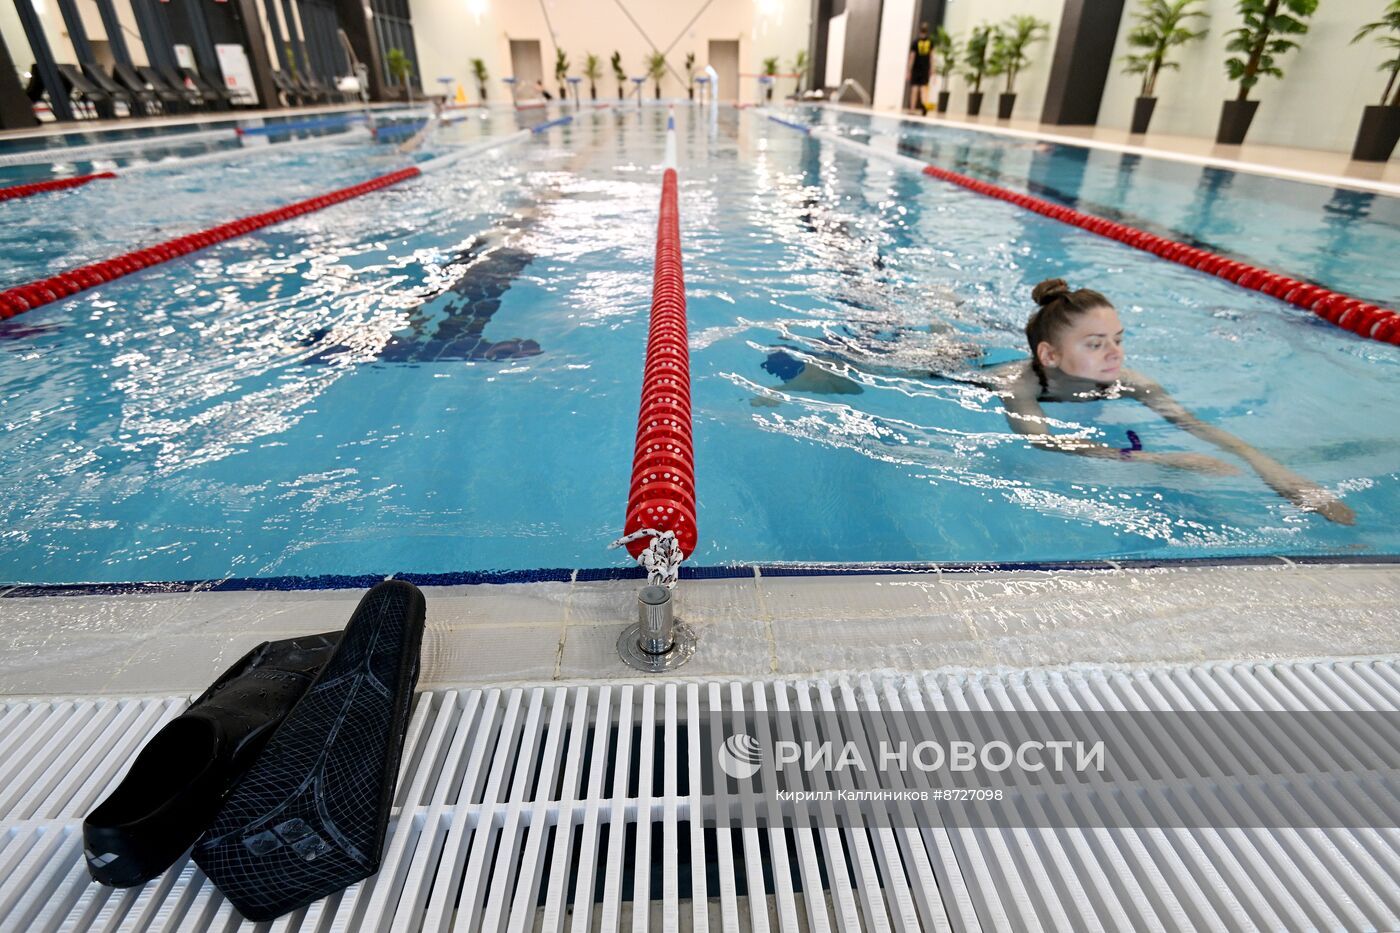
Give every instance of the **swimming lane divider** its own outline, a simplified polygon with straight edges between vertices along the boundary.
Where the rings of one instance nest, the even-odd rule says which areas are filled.
[[[424,120],[410,123],[397,124],[371,128],[371,135],[378,140],[385,141],[413,135],[424,128],[428,121]]]
[[[316,119],[272,124],[246,128],[239,127],[234,130],[240,136],[274,135],[344,125],[349,123],[366,121],[367,117],[362,113],[355,113]]]
[[[918,168],[925,175],[1031,210],[1042,215],[1125,244],[1171,261],[1227,280],[1242,287],[1263,293],[1309,311],[1329,322],[1364,338],[1400,346],[1400,314],[1348,295],[1221,256],[1217,254],[1026,194],[1020,193],[899,154],[887,152],[816,127],[809,135]]]
[[[805,125],[789,121],[770,114],[765,114],[769,120],[799,131],[811,136],[812,131],[812,127]]]
[[[125,166],[113,173],[117,177],[127,177],[140,172],[171,169],[181,169],[190,166],[212,162],[229,161],[250,156],[279,154],[291,150],[342,143],[369,136],[369,128],[351,126],[343,133],[322,135],[284,142],[242,146],[193,156],[141,163]]]
[[[681,559],[694,552],[698,540],[695,489],[685,288],[680,245],[677,170],[668,160],[663,173],[653,275],[653,291],[632,475],[622,543],[633,557],[641,560],[653,577],[668,576],[673,582]],[[679,552],[669,569],[652,567],[643,556],[662,532],[673,532]]]
[[[0,321],[110,281],[274,224],[354,198],[418,176],[422,173],[416,166],[389,173],[349,187],[158,244],[105,261],[81,267],[48,278],[0,292]]]
[[[0,188],[0,202],[26,197],[43,192],[79,187],[97,179],[116,178],[115,172],[103,172],[17,185]]]
[[[570,123],[573,119],[573,115],[567,115],[537,125],[530,128],[530,132],[537,134],[553,127]]]
[[[84,157],[141,148],[169,148],[195,142],[204,142],[237,138],[236,129],[226,129],[135,138],[77,146],[55,147],[0,155],[0,166],[80,161],[91,161]]]
[[[531,130],[523,129],[514,133],[476,145],[467,146],[434,158],[418,163],[417,168],[425,174],[447,167],[465,158],[483,154],[490,150],[527,139],[532,135]]]

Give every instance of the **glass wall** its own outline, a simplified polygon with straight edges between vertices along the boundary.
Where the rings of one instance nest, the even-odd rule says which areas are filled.
[[[391,49],[400,49],[412,65],[412,79],[415,87],[422,88],[420,68],[414,41],[409,4],[409,0],[372,0],[373,19],[380,49],[384,81],[391,86],[397,86],[401,83],[391,72],[389,66],[389,54]]]

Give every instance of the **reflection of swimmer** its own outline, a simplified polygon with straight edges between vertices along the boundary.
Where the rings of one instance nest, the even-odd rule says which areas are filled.
[[[1219,474],[1239,472],[1232,464],[1200,453],[1141,451],[1136,444],[1124,449],[1050,433],[1040,402],[1081,402],[1134,397],[1169,422],[1244,460],[1268,486],[1297,506],[1316,511],[1335,523],[1353,524],[1354,512],[1317,484],[1293,472],[1228,432],[1205,423],[1183,407],[1151,378],[1124,368],[1123,329],[1113,305],[1100,293],[1087,289],[1072,290],[1059,278],[1038,283],[1031,295],[1039,306],[1025,327],[1033,358],[1001,365],[990,371],[999,387],[1007,418],[1013,429],[1044,449],[1084,456],[1148,462],[1172,467]]]

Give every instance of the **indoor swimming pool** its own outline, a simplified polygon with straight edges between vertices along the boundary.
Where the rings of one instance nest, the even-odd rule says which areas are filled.
[[[687,288],[700,545],[690,564],[1047,561],[1399,554],[1395,347],[1359,338],[1283,302],[1055,221],[726,107],[714,117],[678,109],[681,235]],[[583,109],[570,123],[422,177],[180,258],[0,323],[0,582],[104,582],[609,567],[632,563],[607,545],[623,530],[648,320],[665,108]],[[805,109],[791,114],[956,170],[1051,197],[1058,191],[1092,214],[1116,204],[1120,219],[1393,307],[1400,294],[1400,209],[1394,199],[1145,159],[1108,165],[1102,153]],[[1247,470],[1224,476],[1046,453],[1011,432],[995,395],[966,377],[980,366],[1023,358],[1032,285],[1055,276],[1112,298],[1126,327],[1127,366],[1158,379],[1183,405],[1340,497],[1356,516],[1351,526],[1298,510]],[[0,288],[358,182],[558,115],[491,111],[443,128],[418,154],[354,136],[182,168],[178,163],[0,206]],[[1218,452],[1133,402],[1045,405],[1056,430],[1124,448],[1132,431],[1149,451]],[[33,180],[34,166],[0,167],[0,185]]]

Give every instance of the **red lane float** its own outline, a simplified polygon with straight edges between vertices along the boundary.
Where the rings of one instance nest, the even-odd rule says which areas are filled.
[[[1043,215],[1154,254],[1164,259],[1221,277],[1243,287],[1261,292],[1312,312],[1332,323],[1360,336],[1400,346],[1400,314],[1343,294],[1223,257],[1213,253],[1025,194],[1013,191],[932,165],[925,165],[924,174],[1015,204]]]
[[[43,192],[73,188],[85,185],[93,180],[115,178],[115,173],[109,172],[91,174],[17,185],[0,188],[0,201],[4,201],[31,196]]]
[[[669,168],[664,171],[654,270],[654,285],[639,418],[624,536],[645,528],[674,532],[682,554],[692,555],[698,540],[689,387],[689,364],[685,293],[680,248],[677,173]],[[644,538],[627,543],[628,552],[636,559],[652,542]]]
[[[308,199],[129,253],[101,262],[71,270],[49,278],[0,292],[0,320],[5,319],[140,270],[289,219],[339,203],[420,175],[418,167],[410,167],[314,198]]]

